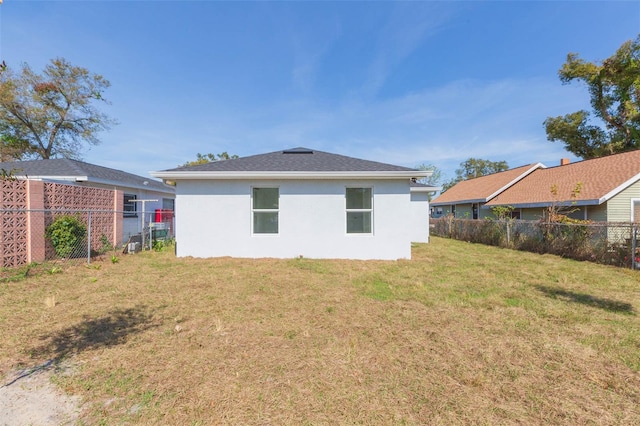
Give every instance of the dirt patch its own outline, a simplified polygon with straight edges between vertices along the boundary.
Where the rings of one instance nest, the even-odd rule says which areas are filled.
[[[37,425],[71,425],[76,423],[79,418],[79,397],[65,395],[56,388],[50,381],[53,371],[42,369],[30,374],[24,371],[15,372],[3,378],[0,387],[0,426]]]

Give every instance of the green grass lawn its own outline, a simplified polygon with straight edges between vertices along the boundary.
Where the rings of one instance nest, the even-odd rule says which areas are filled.
[[[294,259],[176,259],[171,252],[148,252],[121,256],[118,263],[105,262],[0,283],[0,374],[7,379],[16,368],[35,366],[53,358],[63,369],[53,379],[64,391],[83,397],[83,424],[510,424],[640,424],[640,274],[634,271],[437,238],[430,243],[413,247],[413,260],[392,262]]]

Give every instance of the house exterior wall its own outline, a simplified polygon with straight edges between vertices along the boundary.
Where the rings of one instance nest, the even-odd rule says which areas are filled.
[[[596,222],[607,222],[607,207],[606,203],[599,205],[593,205],[587,206],[587,219]]]
[[[456,205],[456,210],[455,217],[458,218],[466,218],[471,219],[473,211],[472,210],[472,204],[460,204]]]
[[[410,225],[412,232],[411,242],[420,242],[425,243],[429,242],[429,197],[428,193],[419,192],[421,193],[410,193]]]
[[[496,217],[491,210],[487,208],[483,208],[484,204],[479,204],[479,219],[486,219],[488,218],[495,219]]]
[[[607,208],[605,204],[601,205],[593,205],[571,208],[572,212],[568,214],[568,216],[575,219],[585,219],[598,222],[607,222]],[[520,212],[520,220],[536,221],[542,219],[546,213],[544,208],[516,208],[513,212]],[[482,218],[489,217],[494,217],[489,210],[483,209],[483,213]],[[586,218],[585,215],[585,208],[586,210]]]
[[[134,189],[121,188],[121,193],[135,195],[135,198],[141,200],[158,200],[144,203],[144,216],[142,210],[143,206],[142,203],[137,203],[136,217],[124,217],[123,223],[122,242],[126,242],[132,235],[140,234],[143,226],[148,226],[149,222],[153,222],[156,209],[163,209],[163,199],[175,199],[175,195],[153,191],[149,191]],[[144,217],[144,225],[143,222],[143,215]]]
[[[582,206],[578,207],[574,206],[572,207],[568,207],[566,209],[562,209],[558,212],[569,218],[577,220],[587,220],[587,211],[590,206]]]
[[[141,222],[141,218],[137,217],[123,217],[123,230],[122,239],[121,243],[128,241],[131,236],[140,233],[142,226]]]
[[[636,199],[636,200],[640,199],[640,181],[638,181],[608,200],[607,205],[607,217],[609,222],[631,222],[632,200]]]
[[[593,205],[570,208],[571,212],[568,216],[575,219],[596,221],[598,222],[607,221],[607,210],[605,204],[601,205]],[[520,211],[520,219],[525,220],[534,221],[542,219],[546,213],[544,208],[519,208],[514,211]],[[585,208],[586,210],[586,218],[585,215]]]
[[[442,212],[437,217],[447,216],[448,215],[452,213],[452,205],[442,205],[434,207],[437,209]]]
[[[226,256],[256,258],[264,257],[291,258],[300,256],[312,258],[393,259],[411,258],[411,241],[426,234],[419,235],[414,232],[420,221],[428,230],[428,207],[412,209],[410,203],[409,182],[400,180],[372,181],[302,180],[298,181],[284,180],[254,182],[243,180],[182,180],[177,182],[176,193],[176,239],[178,256],[209,257],[219,257]],[[345,192],[347,187],[373,187],[373,235],[346,234],[346,213]],[[252,188],[254,187],[279,187],[279,234],[252,234]],[[424,219],[420,219],[417,211],[424,211]],[[407,216],[411,226],[407,226]]]
[[[450,214],[454,214],[453,213],[455,209],[455,218],[472,218],[472,204],[456,204],[454,205],[446,205],[436,206],[442,210],[441,216],[446,216]]]
[[[520,208],[521,214],[521,220],[540,220],[544,215],[544,209],[542,208],[522,208],[521,210]]]

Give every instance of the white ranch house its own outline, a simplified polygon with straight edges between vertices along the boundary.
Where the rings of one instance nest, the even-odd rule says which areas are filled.
[[[411,258],[411,242],[429,242],[429,208],[428,195],[434,188],[413,183],[418,178],[430,176],[430,172],[349,157],[303,148],[296,148],[264,154],[154,172],[152,176],[174,181],[176,185],[176,255],[197,257],[290,258],[394,259]]]

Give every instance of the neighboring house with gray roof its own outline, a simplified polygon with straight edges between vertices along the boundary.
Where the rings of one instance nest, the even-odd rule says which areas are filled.
[[[0,162],[0,169],[10,172],[17,178],[47,181],[75,185],[120,190],[123,194],[123,242],[131,235],[139,233],[142,225],[142,203],[132,200],[157,200],[145,202],[145,222],[149,221],[151,213],[157,209],[174,210],[175,188],[159,181],[118,170],[70,159],[47,159],[45,160],[17,161],[13,162]]]
[[[411,242],[429,242],[429,204],[427,194],[435,188],[412,184],[413,179],[430,176],[431,172],[360,159],[304,148],[295,148],[270,153],[152,172],[152,176],[176,182],[176,236],[178,256],[211,257],[227,256],[256,258],[265,257],[283,258],[306,257],[315,258],[394,259],[411,258]]]

